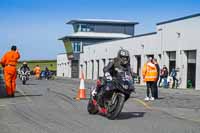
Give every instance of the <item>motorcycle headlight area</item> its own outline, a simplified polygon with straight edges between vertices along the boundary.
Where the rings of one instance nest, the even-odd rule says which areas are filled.
[[[123,87],[126,91],[127,90],[129,89],[129,85],[125,84],[124,83]]]

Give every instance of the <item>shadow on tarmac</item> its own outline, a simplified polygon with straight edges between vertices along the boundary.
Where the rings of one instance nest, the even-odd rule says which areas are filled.
[[[31,97],[40,96],[44,96],[41,94],[30,94],[26,95],[15,95],[15,98],[20,97]]]
[[[36,85],[38,84],[30,83],[26,83],[26,85]]]
[[[160,100],[165,99],[165,97],[159,97],[155,100]]]
[[[136,118],[144,117],[144,114],[147,112],[121,112],[117,119],[118,120],[123,120],[127,119]]]
[[[16,95],[13,97],[4,96],[0,96],[0,99],[8,99],[13,98],[26,97],[30,97],[43,96],[42,94],[35,94],[31,95]]]
[[[24,86],[35,85],[39,85],[35,83],[27,83],[23,85],[24,84],[20,83],[18,84]]]

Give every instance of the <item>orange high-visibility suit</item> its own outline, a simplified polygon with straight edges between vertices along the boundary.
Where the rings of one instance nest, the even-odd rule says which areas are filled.
[[[154,64],[150,62],[146,63],[145,63],[142,70],[142,74],[144,82],[152,81],[156,81],[157,79],[157,73],[158,75],[157,69],[155,65],[156,64]]]
[[[18,62],[19,57],[20,59],[20,55],[17,49],[16,51],[11,50],[4,54],[4,55],[1,60],[1,63],[4,68],[4,78],[6,86],[6,91],[8,96],[14,96],[14,95],[16,88],[16,79],[17,77],[16,66]]]
[[[36,79],[39,79],[40,77],[41,70],[39,66],[36,66],[34,69],[34,71]]]

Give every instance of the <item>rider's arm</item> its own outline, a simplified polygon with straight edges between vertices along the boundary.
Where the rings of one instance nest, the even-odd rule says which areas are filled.
[[[20,71],[22,71],[23,67],[22,65],[20,68]]]
[[[27,70],[30,71],[30,69],[31,68],[27,67]]]
[[[103,68],[103,72],[106,73],[106,72],[110,72],[110,69],[113,67],[114,63],[115,62],[109,62],[109,64]]]

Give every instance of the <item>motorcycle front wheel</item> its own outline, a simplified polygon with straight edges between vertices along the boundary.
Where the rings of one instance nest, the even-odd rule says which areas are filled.
[[[88,102],[87,111],[88,109],[89,114],[97,114],[98,113],[98,109],[93,103],[92,98],[90,98]]]
[[[22,80],[22,84],[25,85],[26,84],[26,80]]]
[[[107,106],[108,111],[107,116],[108,119],[113,120],[117,118],[121,112],[122,109],[125,101],[125,97],[124,94],[120,93],[116,93],[116,98],[114,102],[115,103],[109,106]]]

